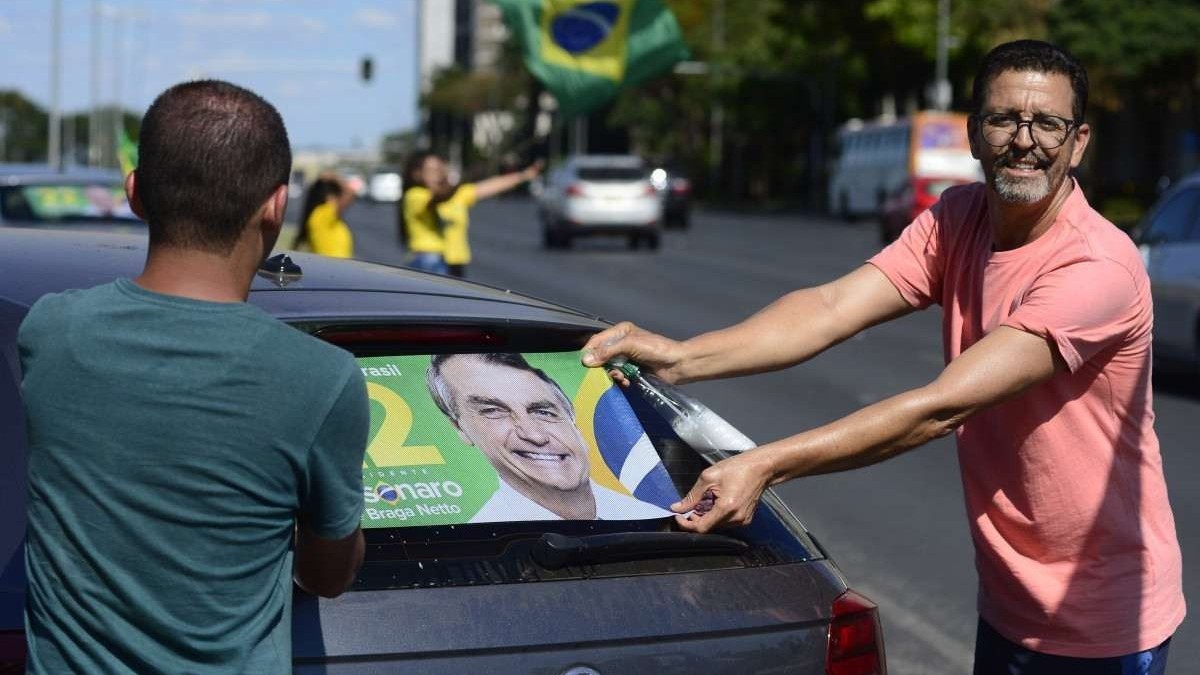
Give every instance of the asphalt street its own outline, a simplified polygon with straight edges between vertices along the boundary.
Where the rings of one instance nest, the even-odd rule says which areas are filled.
[[[571,251],[544,252],[533,203],[523,197],[482,202],[472,210],[471,239],[475,257],[469,278],[587,310],[612,321],[627,320],[680,339],[738,321],[790,290],[827,281],[856,267],[879,249],[874,223],[847,224],[822,217],[751,214],[697,210],[690,231],[665,233],[660,251],[628,250],[622,238],[577,241]],[[975,575],[953,439],[943,439],[883,464],[858,471],[793,481],[778,490],[794,511],[830,551],[852,585],[880,604],[890,671],[898,675],[969,673],[975,632]],[[778,373],[689,385],[690,390],[757,441],[770,441],[831,421],[862,406],[933,379],[943,366],[939,310],[934,308],[873,329],[800,366]],[[1185,563],[1185,586],[1190,600],[1200,603],[1200,583],[1194,573],[1200,556],[1200,492],[1194,488],[1200,460],[1195,453],[1200,407],[1200,389],[1194,378],[1156,377],[1157,426]],[[357,258],[398,265],[404,259],[394,240],[395,205],[358,203],[345,215],[355,234]],[[1200,622],[1189,617],[1172,643],[1170,673],[1200,673]]]

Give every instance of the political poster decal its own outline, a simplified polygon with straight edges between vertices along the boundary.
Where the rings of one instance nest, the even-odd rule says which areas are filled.
[[[551,520],[632,520],[668,517],[667,507],[680,498],[627,399],[602,370],[582,368],[578,352],[535,354],[457,354],[430,356],[365,357],[357,359],[366,380],[371,409],[371,428],[363,469],[365,510],[362,523],[366,528]]]

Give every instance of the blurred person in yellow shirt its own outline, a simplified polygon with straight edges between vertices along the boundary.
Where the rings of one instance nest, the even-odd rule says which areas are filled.
[[[543,162],[538,161],[520,171],[495,176],[473,183],[451,184],[445,161],[433,152],[418,152],[409,158],[404,170],[404,191],[399,212],[399,234],[401,241],[413,255],[408,265],[424,271],[463,277],[471,258],[468,240],[469,210],[476,202],[513,189],[539,175]]]
[[[353,256],[353,236],[349,227],[340,216],[355,198],[355,192],[350,189],[334,174],[323,173],[309,188],[305,196],[299,230],[293,247],[301,250],[310,250],[315,253],[332,257],[349,258]]]

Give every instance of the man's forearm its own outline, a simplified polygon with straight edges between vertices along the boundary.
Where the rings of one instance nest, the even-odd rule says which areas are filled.
[[[1016,396],[1067,368],[1065,363],[1046,339],[1008,327],[1000,327],[958,357],[930,384],[883,400],[829,424],[771,444],[772,451],[761,454],[760,459],[769,463],[764,469],[775,483],[801,476],[839,471],[877,463],[950,433],[976,412]]]
[[[767,445],[754,452],[760,452],[772,485],[798,477],[835,472],[868,466],[890,458],[953,432],[972,411],[969,407],[947,405],[926,386],[885,399],[828,424]]]
[[[742,322],[730,327],[696,336],[682,343],[683,356],[677,368],[677,381],[685,382],[766,372],[791,366],[809,359],[847,337],[830,326],[830,308],[824,295],[828,292],[823,286],[791,292]]]

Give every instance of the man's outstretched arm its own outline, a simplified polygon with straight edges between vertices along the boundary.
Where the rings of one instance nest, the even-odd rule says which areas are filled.
[[[723,461],[705,470],[686,498],[672,508],[678,512],[689,512],[708,490],[716,496],[715,506],[704,516],[676,517],[681,528],[700,532],[748,523],[765,488],[797,477],[840,471],[875,464],[952,432],[974,413],[1017,395],[1067,367],[1050,340],[1013,328],[1001,326],[951,362],[936,380],[923,387],[888,398],[824,426],[761,447]]]
[[[597,334],[585,345],[584,364],[590,366],[601,365],[620,355],[634,360],[670,382],[685,382],[771,371],[800,363],[871,326],[908,313],[913,309],[881,271],[871,265],[865,265],[830,283],[789,293],[738,324],[679,342],[645,331],[630,323],[623,323]],[[624,377],[614,372],[618,381]]]

